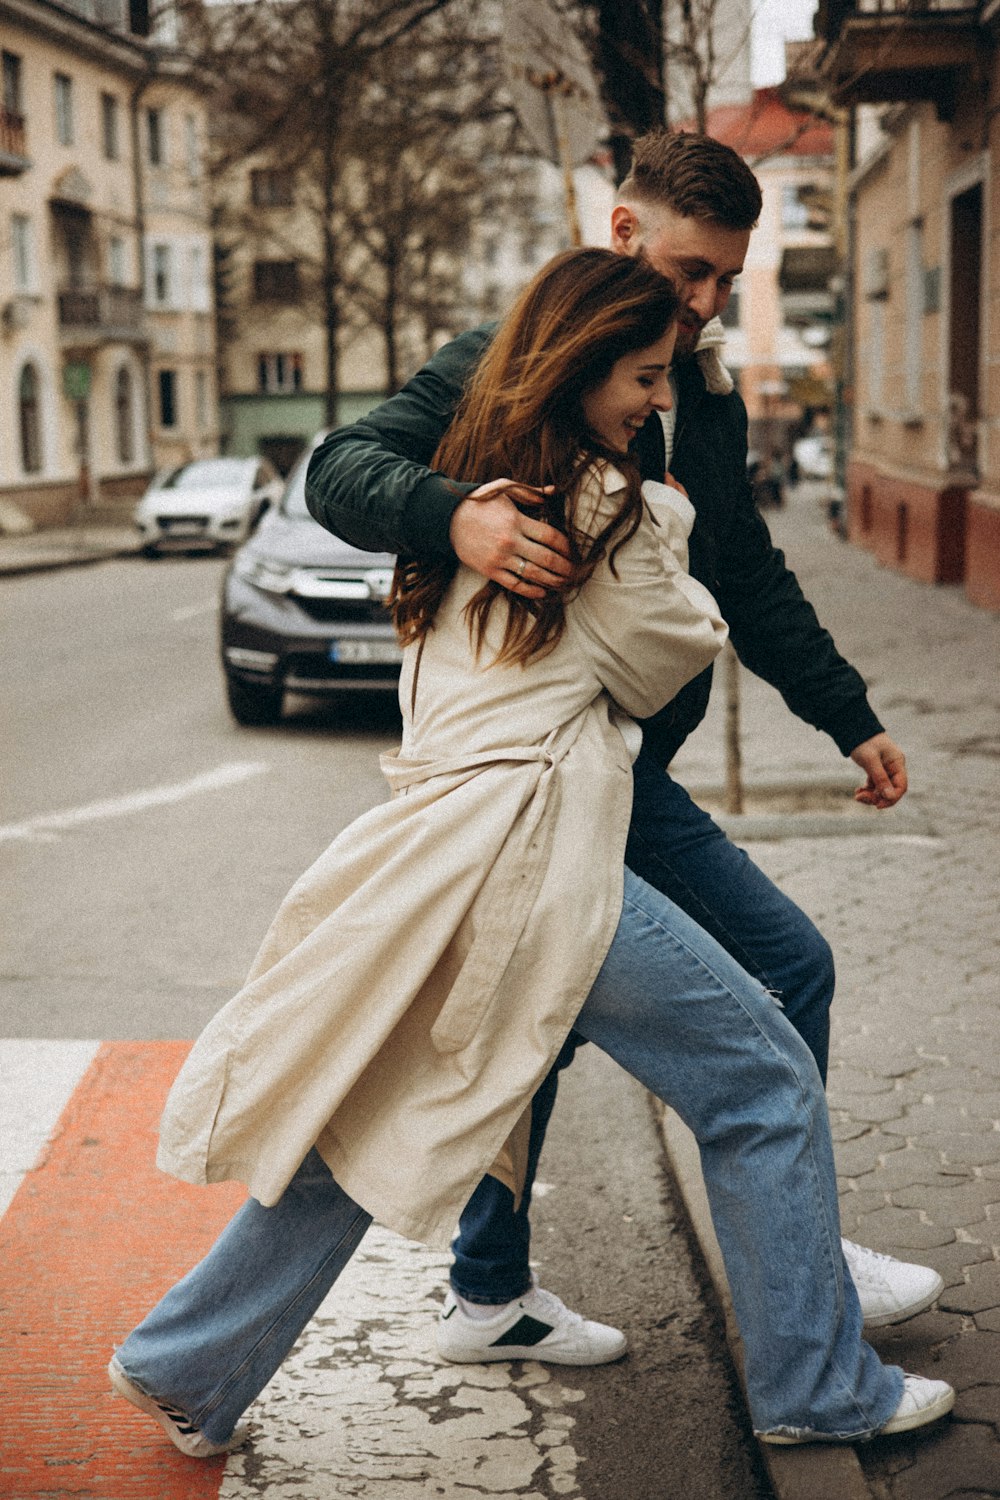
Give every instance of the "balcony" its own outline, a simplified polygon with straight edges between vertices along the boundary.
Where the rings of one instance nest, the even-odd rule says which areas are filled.
[[[62,347],[90,348],[116,342],[144,343],[147,337],[144,324],[141,290],[113,285],[64,290],[58,294],[58,317]]]
[[[882,0],[860,5],[841,0],[821,0],[814,27],[829,45],[822,67],[835,104],[934,102],[940,120],[952,119],[962,76],[974,76],[985,63],[987,38],[979,22],[980,5],[966,0],[939,0],[915,6],[911,0]]]
[[[0,106],[0,177],[19,175],[30,167],[31,163],[27,155],[26,138],[26,123],[23,116]]]

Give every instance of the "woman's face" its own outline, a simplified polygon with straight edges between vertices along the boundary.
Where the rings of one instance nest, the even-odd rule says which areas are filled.
[[[605,380],[582,396],[582,408],[589,429],[605,446],[616,452],[625,453],[636,434],[653,411],[668,411],[672,404],[668,375],[677,329],[672,325],[657,342],[619,358]]]

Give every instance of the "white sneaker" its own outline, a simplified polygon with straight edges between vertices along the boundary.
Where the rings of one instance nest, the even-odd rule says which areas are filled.
[[[955,1401],[955,1391],[945,1382],[907,1373],[904,1376],[904,1392],[895,1413],[873,1436],[880,1437],[909,1431],[939,1419],[951,1411]],[[825,1434],[807,1431],[774,1431],[757,1434],[761,1441],[773,1445],[795,1445],[839,1441]]]
[[[946,1382],[906,1373],[904,1377],[904,1393],[894,1415],[878,1432],[877,1436],[888,1435],[908,1431],[936,1420],[952,1410],[956,1397],[954,1389]]]
[[[944,1287],[943,1278],[931,1268],[902,1261],[843,1239],[842,1243],[843,1253],[860,1301],[866,1327],[875,1328],[903,1322],[930,1307],[940,1295]]]
[[[175,1446],[183,1453],[193,1458],[208,1458],[227,1453],[245,1442],[249,1434],[248,1426],[239,1426],[225,1443],[214,1443],[193,1426],[186,1415],[177,1408],[158,1402],[147,1396],[130,1381],[114,1356],[107,1369],[113,1389],[139,1410],[152,1417],[159,1423]]]
[[[556,1295],[536,1287],[489,1319],[474,1319],[465,1314],[450,1290],[438,1322],[437,1342],[440,1355],[449,1362],[474,1363],[529,1359],[574,1366],[599,1365],[619,1359],[626,1352],[627,1340],[622,1331],[585,1319],[565,1306]]]

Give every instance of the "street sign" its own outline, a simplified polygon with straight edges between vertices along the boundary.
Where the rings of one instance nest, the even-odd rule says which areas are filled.
[[[83,401],[87,399],[90,393],[91,385],[91,369],[89,365],[81,361],[67,363],[64,367],[62,373],[63,391],[66,397],[73,401]]]

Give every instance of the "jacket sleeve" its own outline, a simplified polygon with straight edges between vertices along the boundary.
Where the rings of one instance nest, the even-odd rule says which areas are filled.
[[[614,573],[610,557],[604,557],[567,610],[568,626],[581,637],[600,683],[623,710],[634,717],[648,717],[669,702],[685,683],[702,671],[721,650],[728,633],[712,594],[687,573],[687,540],[695,514],[689,502],[674,489],[648,481],[643,486],[645,509],[639,529],[614,555]],[[621,495],[606,489],[611,471],[593,471],[580,500],[594,509],[587,528],[595,533],[616,508]]]
[[[401,552],[428,560],[454,556],[449,539],[450,517],[463,496],[477,487],[473,483],[457,484],[428,467],[440,440],[448,426],[468,378],[492,336],[493,324],[462,335],[441,349],[402,390],[358,422],[332,431],[313,454],[307,474],[306,499],[310,512],[319,523],[354,546],[371,551]]]
[[[844,755],[884,728],[868,703],[865,681],[838,651],[829,632],[823,627],[758,512],[743,472],[736,479],[739,491],[728,526],[719,536],[717,595],[742,664],[778,689],[793,714],[830,735]],[[741,428],[733,451],[746,452],[746,414],[741,402],[731,403]]]

